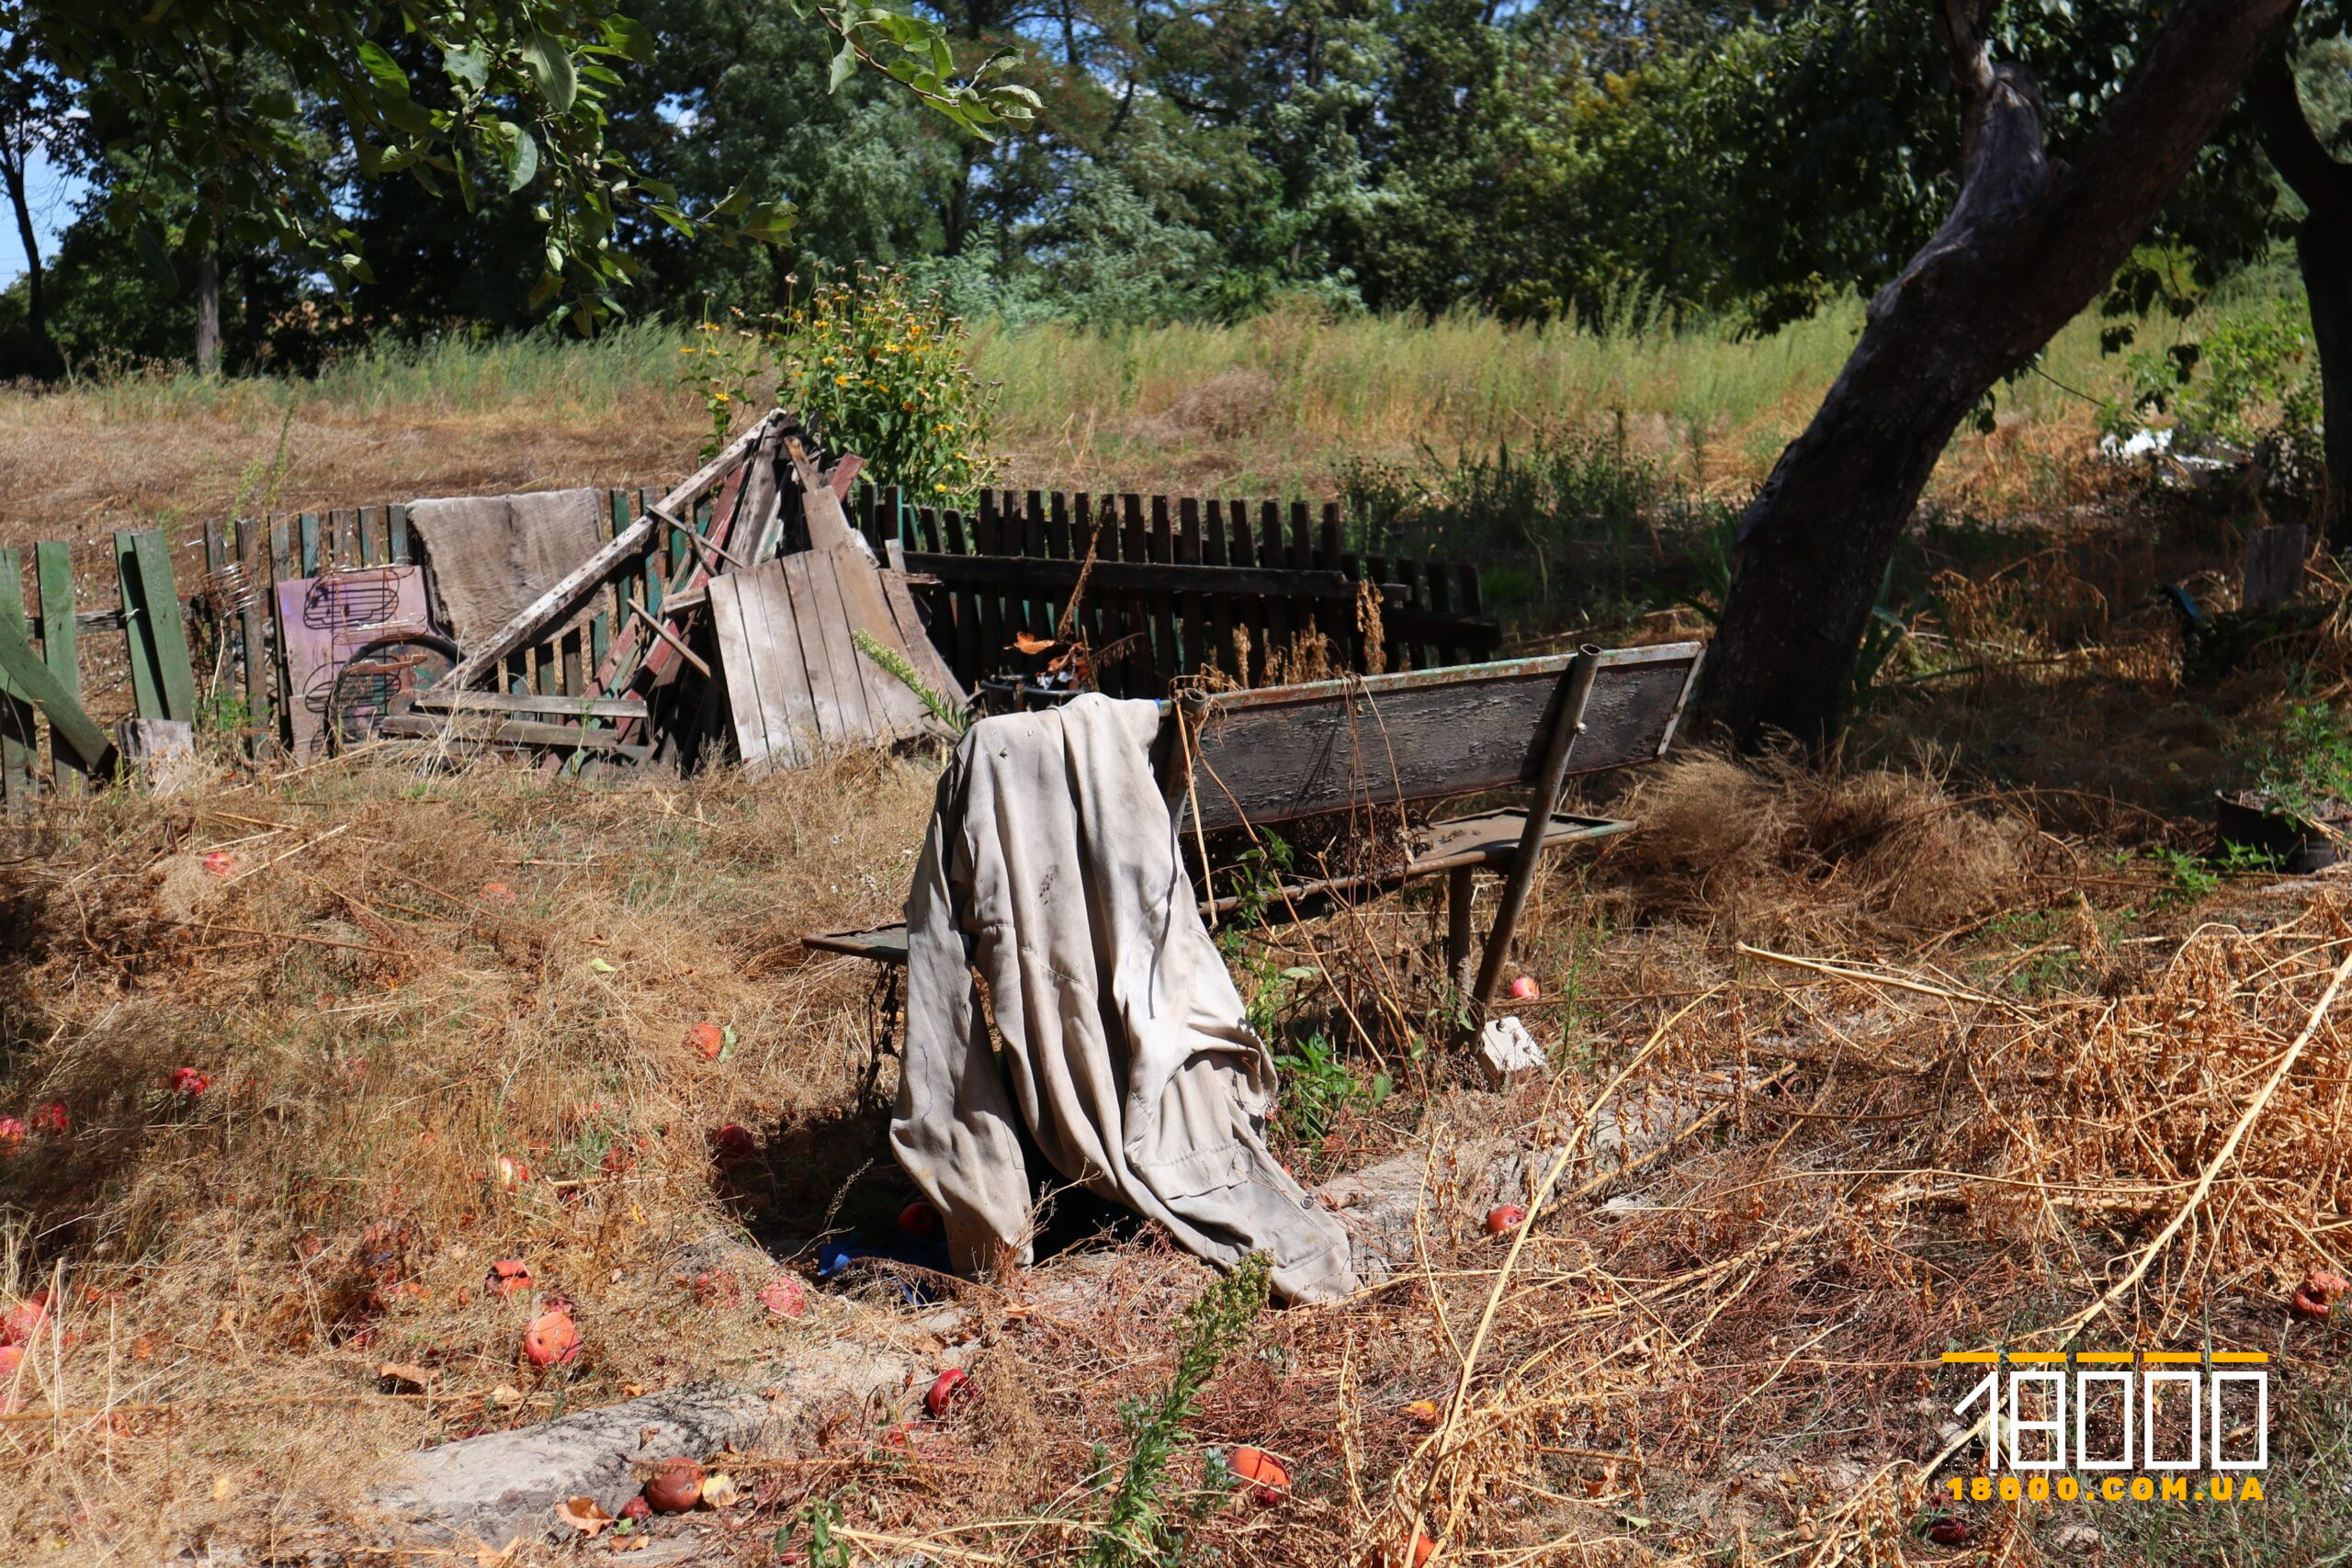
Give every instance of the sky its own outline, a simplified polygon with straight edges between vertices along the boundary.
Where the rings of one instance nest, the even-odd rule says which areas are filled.
[[[53,168],[43,159],[36,157],[28,171],[28,203],[43,257],[53,257],[57,239],[74,216],[75,205],[83,193],[84,183]],[[26,270],[26,259],[14,218],[4,198],[0,200],[0,287],[6,287]]]

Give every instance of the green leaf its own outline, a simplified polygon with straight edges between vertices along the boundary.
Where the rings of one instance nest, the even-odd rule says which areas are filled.
[[[444,50],[444,69],[448,77],[478,93],[485,89],[489,79],[490,63],[487,55],[478,47],[470,45],[462,50]]]
[[[523,59],[552,112],[559,115],[570,112],[577,96],[577,82],[571,59],[561,42],[543,31],[534,31],[522,45]]]
[[[339,263],[345,272],[360,282],[370,283],[375,282],[375,276],[365,259],[355,253],[346,252],[338,256]]]
[[[933,72],[943,80],[952,78],[955,73],[955,66],[952,52],[944,38],[935,34],[930,39],[930,50]]]
[[[562,281],[559,274],[551,271],[543,271],[535,281],[527,299],[527,308],[536,310],[551,299],[560,291]]]
[[[779,243],[789,238],[797,225],[797,208],[789,201],[777,200],[756,204],[745,213],[741,225],[741,231],[746,238],[761,243]]]
[[[379,92],[388,96],[403,99],[410,96],[410,85],[403,70],[388,52],[373,41],[363,41],[358,48],[359,60]]]
[[[603,29],[605,40],[639,64],[651,64],[656,57],[655,37],[651,30],[633,18],[622,16],[614,16],[604,19]]]
[[[831,58],[829,73],[829,93],[836,92],[854,73],[858,62],[856,51],[850,39],[845,36],[839,49]]]
[[[739,183],[713,209],[714,216],[730,216],[744,210],[749,207],[751,198],[748,185]]]
[[[527,186],[537,175],[539,164],[539,154],[537,141],[524,127],[508,121],[500,121],[497,127],[497,132],[508,166],[507,189],[510,194]]]

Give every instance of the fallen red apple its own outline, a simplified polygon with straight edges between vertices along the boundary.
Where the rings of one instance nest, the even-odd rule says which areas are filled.
[[[963,1370],[951,1368],[939,1374],[924,1396],[925,1408],[933,1418],[944,1418],[952,1407],[969,1393],[969,1381]]]
[[[189,1066],[183,1066],[174,1069],[169,1085],[175,1092],[190,1099],[201,1096],[209,1087],[209,1077],[198,1069]]]
[[[206,855],[202,861],[203,869],[211,875],[224,878],[233,874],[236,865],[235,857],[227,851],[215,851]]]
[[[622,1506],[618,1517],[633,1521],[641,1522],[650,1517],[653,1509],[642,1493],[630,1498]]]
[[[500,1156],[494,1163],[492,1172],[492,1178],[500,1186],[510,1189],[530,1181],[532,1173],[526,1164],[509,1156]]]
[[[18,1302],[0,1316],[0,1347],[29,1344],[48,1321],[51,1313],[47,1292],[38,1292]]]
[[[581,1343],[575,1323],[567,1311],[547,1311],[532,1320],[526,1329],[523,1345],[526,1357],[533,1365],[543,1369],[571,1361],[577,1356]]]
[[[2313,1319],[2324,1320],[2332,1317],[2332,1305],[2326,1299],[2311,1292],[2307,1287],[2299,1286],[2291,1294],[2290,1300],[2290,1310],[2298,1315]]]
[[[1970,1539],[1970,1532],[1966,1524],[1960,1520],[1944,1517],[1931,1521],[1925,1533],[1931,1541],[1942,1546],[1959,1546],[1967,1544]]]
[[[22,1145],[28,1135],[28,1130],[24,1122],[14,1116],[0,1117],[0,1149],[13,1148]]]
[[[1252,1500],[1261,1505],[1270,1506],[1281,1502],[1291,1483],[1291,1475],[1286,1466],[1273,1456],[1255,1447],[1242,1446],[1234,1450],[1228,1466],[1235,1475],[1249,1484],[1248,1490]]]
[[[1508,988],[1509,997],[1515,1000],[1533,1000],[1540,997],[1540,988],[1537,982],[1533,977],[1522,975],[1513,979]]]
[[[1433,1554],[1437,1544],[1424,1532],[1417,1530],[1410,1550],[1410,1562],[1413,1568],[1422,1568]]]
[[[1528,1215],[1524,1208],[1516,1204],[1502,1204],[1489,1211],[1485,1219],[1484,1227],[1487,1235],[1495,1236],[1504,1235],[1525,1222]]]
[[[944,1224],[938,1209],[926,1200],[917,1199],[903,1207],[897,1219],[898,1229],[909,1235],[924,1238],[936,1237],[941,1232]]]
[[[686,1043],[707,1060],[716,1060],[721,1055],[726,1044],[725,1032],[720,1026],[713,1022],[702,1021],[692,1026],[687,1032]]]
[[[2309,1266],[2301,1286],[2302,1291],[2324,1302],[2332,1303],[2352,1290],[2352,1282],[2317,1261]]]
[[[509,886],[501,881],[492,881],[484,884],[479,893],[479,901],[498,908],[514,908],[517,902],[516,896]]]
[[[63,1135],[70,1131],[71,1118],[66,1107],[61,1102],[50,1102],[35,1108],[31,1114],[30,1125],[33,1132],[51,1135]]]
[[[493,1261],[486,1274],[483,1287],[486,1295],[503,1299],[527,1292],[533,1284],[533,1277],[527,1264],[518,1258]]]
[[[792,1275],[782,1275],[772,1280],[758,1292],[757,1299],[774,1315],[789,1318],[798,1318],[805,1314],[807,1306],[806,1291],[799,1280]]]
[[[0,1345],[0,1380],[13,1379],[20,1367],[25,1352],[20,1345]]]
[[[704,1472],[700,1464],[684,1456],[664,1461],[644,1485],[643,1495],[653,1510],[664,1513],[682,1513],[692,1509],[700,1499]]]
[[[1436,1402],[1429,1400],[1420,1400],[1409,1403],[1405,1408],[1405,1415],[1416,1425],[1425,1427],[1435,1426],[1442,1415]]]
[[[754,1134],[747,1128],[738,1123],[730,1122],[718,1129],[712,1138],[715,1156],[722,1162],[731,1164],[743,1162],[752,1157],[757,1153],[757,1142]]]

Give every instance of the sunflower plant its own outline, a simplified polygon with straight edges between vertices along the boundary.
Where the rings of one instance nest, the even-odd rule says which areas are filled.
[[[937,294],[911,292],[905,275],[860,264],[847,275],[819,275],[804,295],[796,282],[788,307],[772,319],[779,363],[778,401],[814,422],[834,449],[864,456],[877,482],[899,485],[910,498],[933,504],[967,506],[996,478],[1001,464],[989,451],[989,428],[1001,387],[981,381],[970,369],[971,342],[964,319],[949,315]]]

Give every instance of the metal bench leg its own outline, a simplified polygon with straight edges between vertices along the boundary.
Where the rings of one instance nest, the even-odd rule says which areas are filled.
[[[1521,843],[1507,880],[1472,994],[1473,1015],[1481,1019],[1499,983],[1513,932],[1540,863],[1544,839],[1566,771],[1575,739],[1583,728],[1583,717],[1599,666],[1600,649],[1587,644],[1570,666],[1546,747]]]
[[[1458,866],[1448,872],[1446,902],[1448,925],[1445,952],[1446,973],[1450,984],[1459,990],[1467,988],[1470,978],[1468,964],[1472,941],[1472,911],[1475,890],[1476,866]]]

